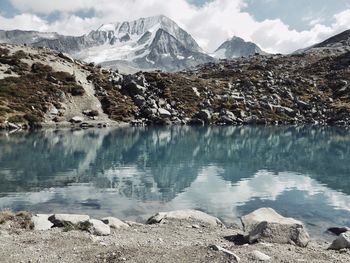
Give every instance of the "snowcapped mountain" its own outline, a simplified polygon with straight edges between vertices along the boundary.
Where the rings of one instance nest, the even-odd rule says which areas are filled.
[[[90,62],[94,62],[106,67],[117,68],[125,72],[134,72],[140,70],[147,70],[160,69],[168,71],[172,71],[179,70],[210,61],[214,59],[203,52],[191,35],[178,26],[175,22],[163,15],[145,18],[143,18],[133,21],[119,22],[112,24],[106,24],[84,36],[76,37],[59,35],[55,33],[47,33],[20,31],[0,31],[0,42],[5,42],[18,44],[22,44],[26,43],[36,47],[47,47],[59,51],[68,53],[76,58]]]
[[[240,57],[247,57],[256,54],[267,54],[267,53],[263,51],[254,43],[245,41],[241,38],[235,36],[231,39],[226,41],[214,52],[213,57],[221,59],[230,59]]]
[[[142,18],[134,21],[103,25],[97,30],[92,32],[85,38],[102,40],[102,44],[81,50],[75,56],[86,61],[92,61],[100,64],[104,66],[120,68],[125,67],[147,70],[152,69],[161,69],[169,71],[179,70],[210,61],[213,59],[204,53],[193,38],[173,21],[165,16],[155,16],[157,17]]]

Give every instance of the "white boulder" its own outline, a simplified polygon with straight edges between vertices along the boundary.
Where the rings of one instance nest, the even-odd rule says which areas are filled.
[[[216,227],[217,226],[223,226],[223,223],[217,218],[200,211],[194,210],[177,210],[179,211],[163,212],[157,213],[157,214],[153,216],[148,219],[147,224],[153,224],[160,223],[164,221],[175,220],[185,220],[199,222],[199,223],[207,225]]]
[[[38,231],[42,231],[51,229],[54,225],[53,223],[49,221],[49,217],[52,215],[44,214],[37,214],[32,217],[31,220],[34,226],[34,230]]]
[[[124,228],[128,228],[129,226],[129,225],[123,222],[117,218],[113,217],[106,217],[102,219],[102,223],[103,222],[108,225],[112,228],[117,229]]]
[[[91,234],[99,236],[107,236],[111,234],[111,231],[110,226],[109,226],[100,220],[92,219],[90,219],[89,222],[91,224],[88,230]]]
[[[287,244],[291,244],[296,245],[302,247],[306,247],[310,240],[309,235],[301,222],[292,218],[287,218],[282,216],[272,209],[270,208],[261,208],[241,218],[242,223],[245,231],[249,233],[248,236],[249,243],[252,243],[262,241],[273,243]]]

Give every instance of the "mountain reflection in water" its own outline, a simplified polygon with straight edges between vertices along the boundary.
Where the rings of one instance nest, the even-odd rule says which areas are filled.
[[[344,128],[316,127],[170,127],[166,128],[124,128],[95,130],[63,131],[46,130],[30,133],[0,134],[0,209],[28,210],[39,212],[56,212],[87,213],[94,216],[113,215],[124,219],[143,220],[155,211],[187,208],[198,209],[217,216],[228,222],[234,222],[237,217],[263,206],[268,206],[274,208],[284,215],[297,218],[305,222],[311,230],[320,231],[331,225],[350,225],[350,131]]]

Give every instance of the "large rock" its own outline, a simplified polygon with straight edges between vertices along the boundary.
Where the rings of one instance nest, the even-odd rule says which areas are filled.
[[[179,211],[163,212],[157,213],[157,214],[151,217],[147,220],[147,224],[153,224],[160,223],[165,221],[178,220],[185,220],[198,222],[202,224],[216,227],[219,226],[223,226],[223,223],[217,218],[209,215],[203,212],[194,210],[177,210]]]
[[[210,114],[209,110],[202,110],[195,116],[198,118],[202,120],[207,123],[209,123],[211,119],[211,112]]]
[[[34,230],[38,231],[42,231],[51,229],[54,225],[53,223],[49,221],[49,217],[52,215],[42,214],[36,214],[38,215],[34,215],[31,220],[32,221],[34,226]]]
[[[65,214],[55,214],[50,217],[49,216],[49,221],[50,221],[57,227],[62,227],[68,224],[73,225],[77,225],[84,222],[89,221],[90,217],[87,215],[66,214]]]
[[[107,218],[103,218],[102,221],[103,222],[108,225],[112,228],[118,229],[121,228],[128,228],[129,226],[129,225],[123,222],[117,218],[113,217],[105,217]]]
[[[90,219],[89,222],[91,224],[88,229],[91,234],[99,236],[107,236],[111,234],[111,230],[109,225],[106,224],[100,220],[92,219]]]
[[[329,249],[336,250],[338,250],[346,248],[350,248],[350,231],[347,231],[347,232],[340,234],[338,238],[335,240],[333,242],[330,246]]]
[[[75,116],[71,118],[70,121],[72,123],[80,123],[84,121],[84,117],[79,116]]]
[[[328,228],[327,231],[336,235],[339,236],[339,235],[348,231],[350,231],[350,228],[346,227],[330,227],[332,228]]]
[[[60,52],[58,55],[58,57],[62,58],[70,62],[73,62],[74,64],[75,61],[72,57],[65,53]]]
[[[139,95],[144,95],[147,89],[145,87],[138,84],[133,80],[131,81],[126,83],[123,88],[132,96]]]
[[[135,95],[133,99],[136,106],[140,107],[146,103],[146,100],[143,96],[139,95]]]
[[[270,208],[261,208],[241,218],[242,223],[245,231],[249,233],[247,238],[250,244],[251,243],[262,241],[273,243],[288,244],[293,244],[301,247],[305,247],[309,243],[310,239],[309,235],[303,226],[301,222],[292,218],[287,218],[282,216],[272,209]]]
[[[163,108],[159,108],[158,110],[160,117],[165,118],[170,118],[172,116],[170,112],[167,110]]]
[[[284,217],[271,208],[261,208],[257,210],[256,210],[249,214],[241,217],[241,221],[244,228],[244,231],[248,232],[252,230],[259,224],[264,221],[271,223],[277,223],[290,225],[294,224],[298,224],[302,225],[303,224],[299,221],[292,218],[288,218]]]
[[[18,125],[10,122],[9,122],[7,124],[9,130],[17,130],[22,128]]]

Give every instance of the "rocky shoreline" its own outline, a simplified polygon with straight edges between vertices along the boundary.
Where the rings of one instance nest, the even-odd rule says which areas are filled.
[[[122,221],[113,217],[107,217],[99,219],[93,219],[86,215],[65,214],[37,215],[26,212],[14,213],[7,211],[0,212],[0,241],[1,245],[0,256],[2,262],[149,262],[298,262],[350,262],[350,233],[349,228],[333,228],[329,230],[336,234],[333,244],[322,240],[316,240],[310,237],[302,223],[292,218],[283,217],[271,208],[261,208],[241,218],[242,228],[235,225],[225,226],[219,219],[199,211],[191,210],[184,210],[158,213],[151,217],[144,224],[127,221]]]

